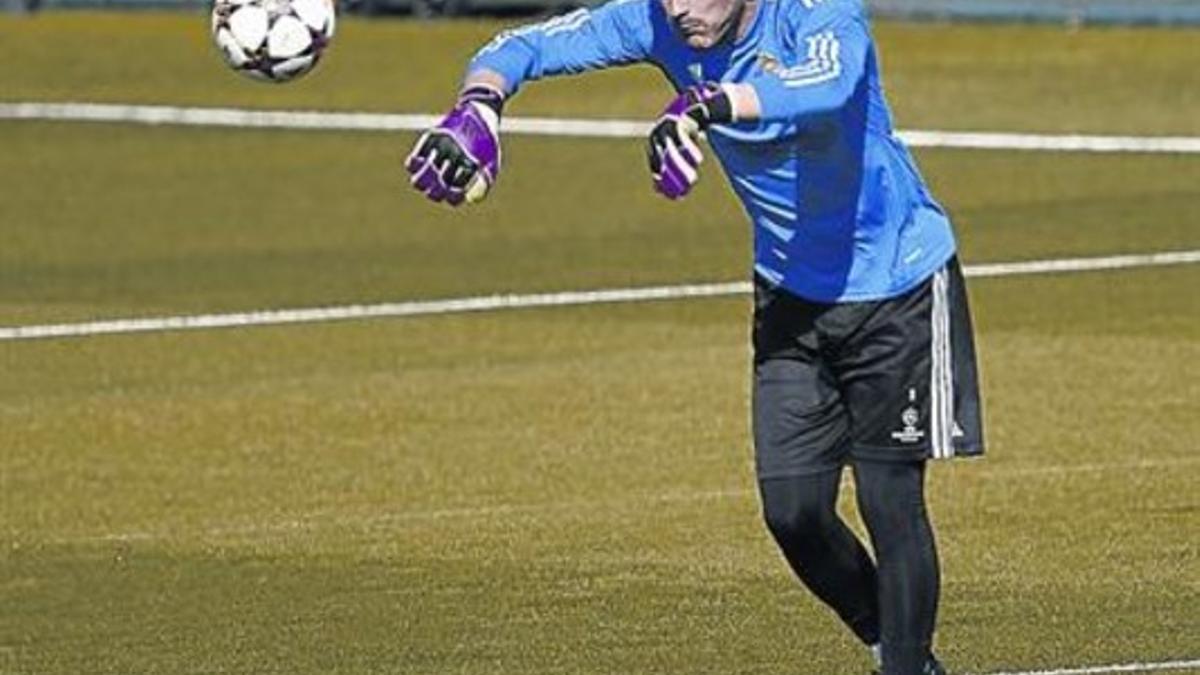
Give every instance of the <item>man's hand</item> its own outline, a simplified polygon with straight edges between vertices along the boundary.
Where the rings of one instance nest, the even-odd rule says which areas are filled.
[[[713,82],[686,89],[667,106],[650,133],[647,150],[649,164],[656,190],[671,200],[685,196],[699,179],[698,168],[704,158],[696,141],[709,125],[734,121],[733,107],[727,91]]]
[[[487,86],[473,86],[464,90],[455,106],[438,125],[423,134],[404,163],[414,187],[435,202],[446,202],[453,206],[482,201],[499,175],[501,154],[498,130],[504,94]]]

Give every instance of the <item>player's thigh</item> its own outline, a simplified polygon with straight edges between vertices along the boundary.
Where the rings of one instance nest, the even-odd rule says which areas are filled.
[[[856,459],[909,462],[982,453],[982,433],[974,350],[965,292],[956,259],[924,284],[906,295],[880,303],[835,365],[851,421],[852,452]]]
[[[856,460],[913,462],[923,460],[930,455],[931,361],[933,342],[931,315],[933,307],[932,282],[927,283],[898,298],[874,303],[868,318],[844,343],[835,367],[851,422],[852,454]]]
[[[757,477],[761,480],[809,475],[836,470],[846,462],[848,450],[848,419],[839,393],[829,372],[817,361],[777,358],[755,361],[752,407],[753,429]]]

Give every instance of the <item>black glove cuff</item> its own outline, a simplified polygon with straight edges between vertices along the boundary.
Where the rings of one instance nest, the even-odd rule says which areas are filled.
[[[732,102],[727,92],[723,90],[720,93],[706,102],[705,106],[707,110],[707,124],[725,124],[734,121],[734,114]]]
[[[733,122],[735,117],[732,102],[728,94],[718,83],[707,83],[689,90],[688,95],[691,104],[685,112],[702,130],[713,124],[723,124]]]
[[[501,115],[505,101],[505,97],[503,93],[497,89],[483,85],[474,85],[463,90],[458,98],[460,102],[470,101],[480,103],[485,105],[492,109],[498,116]]]

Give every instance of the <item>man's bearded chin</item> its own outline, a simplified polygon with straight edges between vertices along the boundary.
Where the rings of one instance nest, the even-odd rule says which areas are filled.
[[[709,34],[691,36],[687,38],[688,45],[696,49],[705,49],[714,47],[726,42],[732,42],[736,37],[737,28],[746,6],[745,0],[735,0],[735,6],[722,24]]]

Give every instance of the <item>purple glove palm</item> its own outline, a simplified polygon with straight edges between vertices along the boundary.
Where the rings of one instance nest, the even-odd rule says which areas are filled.
[[[714,82],[687,88],[669,104],[660,116],[650,134],[647,151],[650,168],[656,190],[673,201],[686,195],[699,178],[698,168],[704,158],[696,141],[707,127],[713,124],[733,121],[732,105],[726,92]]]
[[[487,87],[473,87],[464,91],[454,107],[439,124],[421,135],[405,163],[413,186],[436,203],[444,201],[454,206],[482,201],[498,177],[501,155],[498,131],[503,95]]]

